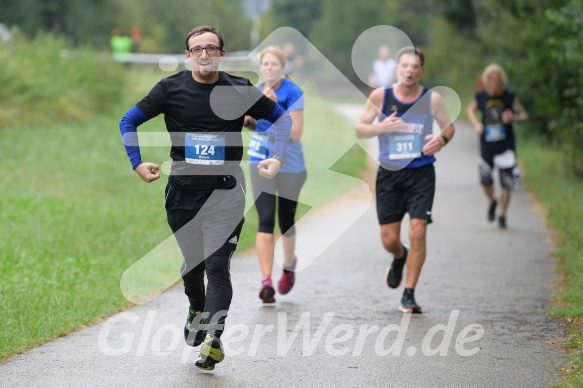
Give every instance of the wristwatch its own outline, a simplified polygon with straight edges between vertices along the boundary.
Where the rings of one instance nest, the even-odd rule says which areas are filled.
[[[444,146],[448,144],[449,140],[449,138],[446,138],[448,137],[442,134],[440,136],[444,141]]]
[[[282,166],[282,168],[285,163],[285,157],[279,155],[275,155],[274,154],[273,159],[278,160],[281,164]]]

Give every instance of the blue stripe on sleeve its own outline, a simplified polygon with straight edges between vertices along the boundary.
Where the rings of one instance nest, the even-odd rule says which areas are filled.
[[[149,120],[149,118],[140,110],[134,105],[122,118],[119,123],[120,132],[122,137],[122,140],[133,169],[142,163],[138,140],[137,129],[138,126]]]
[[[276,104],[272,110],[267,116],[262,118],[273,124],[285,113],[285,111],[280,105]]]

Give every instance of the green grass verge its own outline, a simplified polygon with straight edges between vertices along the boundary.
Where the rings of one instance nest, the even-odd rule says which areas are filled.
[[[524,181],[530,191],[535,193],[547,211],[547,223],[555,232],[555,249],[553,253],[559,260],[558,269],[563,276],[559,291],[555,296],[555,304],[550,313],[556,317],[562,317],[572,320],[571,331],[567,344],[571,354],[570,365],[565,371],[566,381],[563,386],[583,386],[583,207],[581,201],[583,190],[583,181],[575,176],[570,168],[565,154],[558,148],[554,147],[538,138],[521,136],[519,140],[519,157],[525,167]]]
[[[164,178],[150,185],[144,184],[132,170],[122,145],[117,124],[123,113],[166,73],[134,69],[126,75],[133,80],[141,79],[115,109],[87,122],[12,126],[0,132],[0,153],[3,163],[3,183],[0,187],[0,275],[0,360],[16,354],[130,305],[120,291],[120,277],[126,269],[170,236],[164,209]],[[340,144],[349,145],[355,143],[351,123],[340,118],[325,101],[313,94],[306,98],[305,136],[304,140],[309,176],[302,196],[310,206],[324,203],[354,184],[354,179],[343,179],[327,169],[343,154]],[[355,177],[365,166],[365,154],[355,147],[335,166],[344,173]],[[257,222],[255,212],[252,208],[248,213],[240,249],[253,246]],[[158,163],[168,160],[168,147],[143,148],[143,159]],[[161,116],[145,124],[140,131],[165,131],[163,121]],[[305,213],[309,206],[302,206],[301,212]]]
[[[88,120],[105,110],[111,108],[122,96],[124,92],[125,73],[124,66],[97,55],[91,48],[77,47],[74,55],[64,58],[61,52],[72,49],[67,41],[50,33],[40,33],[33,39],[26,38],[18,29],[14,29],[11,50],[0,41],[0,62],[2,66],[0,73],[0,129],[42,122],[59,122]]]

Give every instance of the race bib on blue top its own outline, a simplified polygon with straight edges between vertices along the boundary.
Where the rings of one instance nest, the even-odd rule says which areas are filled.
[[[225,136],[220,134],[186,133],[185,136],[185,161],[192,164],[207,165],[223,165],[225,161]]]
[[[484,129],[485,133],[485,140],[488,142],[500,141],[505,139],[506,138],[506,134],[505,127],[503,124],[486,124]]]
[[[252,136],[249,146],[247,154],[252,157],[263,160],[269,157],[269,153],[268,148],[269,138],[268,136],[255,133]]]
[[[413,159],[421,156],[421,136],[417,133],[394,133],[389,135],[389,159],[393,160],[404,159]]]

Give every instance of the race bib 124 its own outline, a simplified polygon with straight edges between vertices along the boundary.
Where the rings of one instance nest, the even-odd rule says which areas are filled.
[[[192,164],[207,165],[223,165],[225,161],[225,136],[218,134],[190,133],[185,133],[185,161]]]

